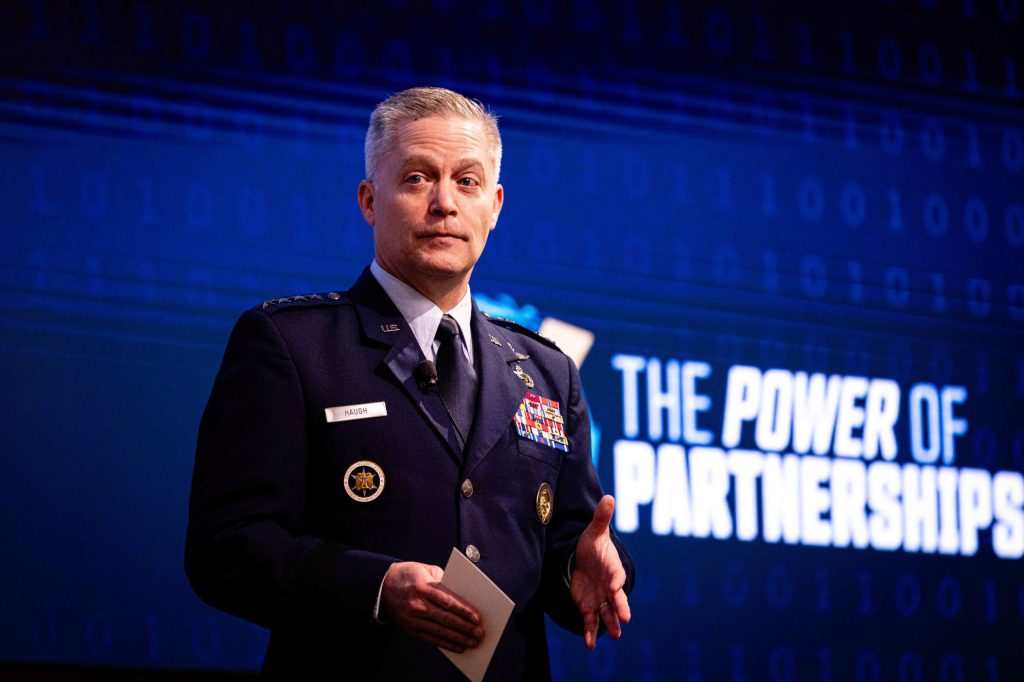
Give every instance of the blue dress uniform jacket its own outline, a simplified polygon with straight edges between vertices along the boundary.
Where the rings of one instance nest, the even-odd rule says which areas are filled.
[[[568,357],[529,331],[488,318],[474,307],[472,319],[480,397],[465,451],[437,392],[420,388],[415,368],[425,359],[407,323],[367,269],[350,291],[272,301],[244,313],[233,330],[199,430],[186,548],[186,569],[195,591],[209,604],[269,628],[271,637],[264,663],[264,676],[297,679],[463,680],[461,674],[438,650],[372,618],[382,577],[394,561],[416,561],[444,566],[452,547],[478,549],[478,565],[516,604],[488,672],[486,680],[550,680],[543,614],[547,612],[562,626],[579,633],[583,623],[563,579],[569,557],[602,492],[590,459],[589,421],[576,368]],[[559,403],[569,452],[519,436],[513,419],[527,391]],[[374,463],[383,475],[373,501],[357,501],[345,473],[362,460]],[[387,416],[328,423],[325,408],[384,402]],[[538,512],[537,494],[543,483],[553,490],[553,514],[545,526]],[[633,565],[617,537],[615,541],[632,585]]]

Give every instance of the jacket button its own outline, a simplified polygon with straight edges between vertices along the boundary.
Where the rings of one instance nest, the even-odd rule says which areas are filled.
[[[481,556],[480,552],[476,546],[472,544],[468,544],[465,552],[467,557],[474,563],[476,563],[480,560]]]
[[[465,479],[461,486],[461,492],[464,497],[468,498],[472,496],[474,492],[474,488],[472,483],[470,479]]]

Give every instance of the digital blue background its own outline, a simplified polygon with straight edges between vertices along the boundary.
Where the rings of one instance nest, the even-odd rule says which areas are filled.
[[[474,293],[514,300],[595,332],[596,343],[581,370],[592,412],[603,433],[598,470],[611,490],[611,444],[622,436],[621,381],[609,360],[616,352],[708,361],[720,372],[734,363],[893,378],[905,388],[918,381],[967,385],[969,432],[958,444],[956,465],[1024,471],[1024,111],[1024,11],[1016,0],[945,2],[900,0],[834,3],[660,2],[485,2],[389,0],[364,11],[325,2],[272,3],[12,2],[0,9],[0,201],[4,239],[0,257],[0,374],[3,384],[0,536],[6,539],[0,578],[0,660],[241,669],[258,668],[267,636],[262,630],[207,607],[193,595],[180,568],[195,431],[231,325],[242,310],[267,298],[347,287],[371,256],[371,234],[356,208],[364,129],[371,107],[389,93],[417,84],[447,85],[486,102],[503,118],[505,208],[473,280]],[[1024,581],[1020,562],[995,559],[985,533],[977,557],[952,557],[658,537],[642,532],[625,536],[639,568],[632,622],[622,640],[588,655],[579,641],[552,629],[553,673],[561,680],[1015,680],[1024,678]],[[723,375],[708,384],[722,397]]]

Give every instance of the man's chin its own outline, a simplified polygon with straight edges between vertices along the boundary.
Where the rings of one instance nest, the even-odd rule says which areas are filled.
[[[467,268],[465,262],[452,259],[436,258],[423,259],[419,264],[418,270],[423,276],[441,279],[456,279],[468,276],[472,270],[472,266]]]

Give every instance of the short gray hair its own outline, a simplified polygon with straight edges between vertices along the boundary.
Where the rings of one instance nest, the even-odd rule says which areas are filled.
[[[414,87],[392,95],[377,105],[371,115],[364,146],[366,178],[372,180],[380,158],[394,145],[395,130],[399,123],[409,120],[432,117],[478,121],[482,124],[485,134],[491,143],[495,161],[496,181],[500,171],[502,145],[496,116],[477,100],[470,99],[454,91],[438,87]]]

